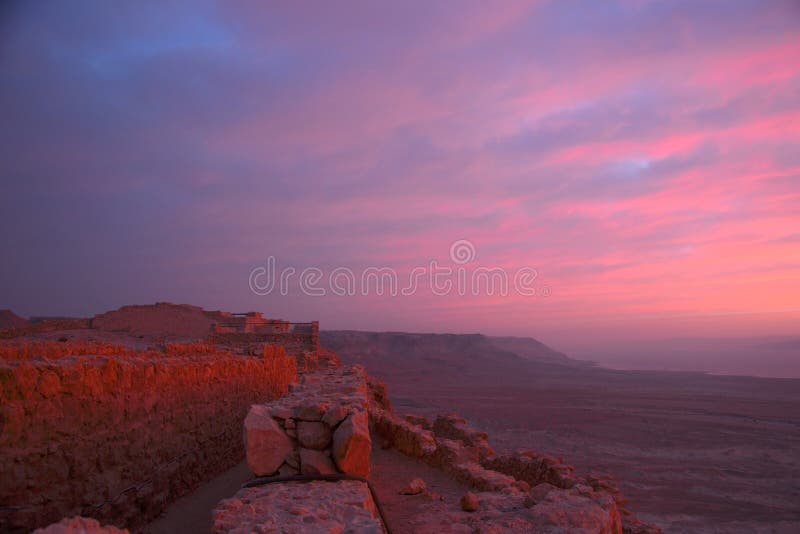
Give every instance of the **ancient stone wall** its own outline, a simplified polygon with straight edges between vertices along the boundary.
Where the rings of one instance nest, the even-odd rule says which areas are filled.
[[[40,321],[34,324],[30,324],[25,326],[8,328],[0,331],[0,339],[9,339],[47,332],[83,329],[88,329],[92,327],[92,319],[86,318],[84,319],[49,319]]]
[[[29,531],[67,516],[82,515],[124,527],[141,525],[161,512],[167,503],[184,494],[216,474],[238,463],[244,456],[242,424],[250,405],[278,397],[296,377],[295,358],[279,357],[262,358],[227,355],[178,356],[158,357],[147,354],[139,356],[68,356],[56,360],[0,361],[0,532]]]
[[[331,366],[303,375],[300,383],[292,386],[290,393],[275,401],[252,406],[244,422],[247,462],[250,469],[256,476],[289,476],[298,474],[313,475],[325,475],[339,472],[366,477],[370,470],[369,461],[372,445],[369,429],[366,372],[361,365],[349,367]]]
[[[261,354],[264,345],[281,345],[288,354],[301,357],[308,353],[316,353],[320,350],[319,337],[319,325],[317,321],[312,323],[294,323],[291,332],[282,333],[214,332],[210,338],[213,343],[231,348],[237,352]]]

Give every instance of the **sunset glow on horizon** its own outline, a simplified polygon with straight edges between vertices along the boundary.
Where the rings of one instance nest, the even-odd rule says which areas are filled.
[[[237,311],[260,310],[270,317],[320,321],[322,328],[480,333],[538,337],[559,348],[626,338],[800,336],[800,4],[791,1],[621,2],[441,2],[429,4],[223,2],[127,4],[101,2],[19,3],[0,8],[1,214],[4,229],[0,305],[26,315],[90,315],[131,303],[169,301]],[[410,295],[256,295],[248,285],[248,274],[271,257],[282,267],[363,270],[371,266],[391,268],[405,281],[414,268],[435,261],[452,267],[450,244],[463,238],[475,246],[475,259],[465,267],[536,268],[538,295],[434,295],[424,287]]]

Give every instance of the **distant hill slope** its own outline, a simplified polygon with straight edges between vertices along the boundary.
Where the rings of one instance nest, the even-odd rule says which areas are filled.
[[[533,338],[527,337],[488,337],[493,345],[501,349],[514,353],[523,358],[532,361],[568,364],[574,364],[577,360],[572,360],[562,353],[557,351]]]
[[[8,309],[2,309],[0,312],[0,330],[12,328],[20,328],[28,326],[29,322],[25,319],[18,316],[12,311]]]
[[[159,302],[153,305],[130,305],[95,316],[92,323],[95,329],[114,332],[126,332],[132,334],[174,336],[184,338],[204,338],[210,333],[213,321],[203,309],[197,306]]]
[[[532,338],[495,338],[477,334],[422,334],[395,332],[321,331],[320,340],[322,346],[335,350],[345,363],[363,363],[369,372],[385,378],[400,376],[428,381],[432,379],[449,380],[455,373],[462,379],[480,381],[490,377],[502,381],[506,378],[517,378],[524,376],[561,374],[577,367],[585,367],[586,363],[571,359]]]

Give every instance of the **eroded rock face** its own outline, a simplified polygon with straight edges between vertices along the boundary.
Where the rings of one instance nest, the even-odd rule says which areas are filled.
[[[253,405],[244,422],[247,465],[256,476],[266,476],[275,473],[293,449],[291,441],[283,430],[272,417],[266,407],[259,405]]]
[[[220,501],[213,513],[213,533],[286,532],[344,532],[381,534],[385,531],[367,485],[359,481],[345,480],[336,482],[323,481],[275,483],[253,488],[242,489],[233,498]]]
[[[103,526],[95,519],[77,516],[70,518],[63,518],[60,522],[52,524],[47,527],[35,530],[32,534],[129,534],[128,529],[122,529],[112,526]]]
[[[370,471],[371,440],[370,436],[367,412],[358,412],[350,415],[340,424],[333,436],[333,459],[341,472],[362,476],[368,476]]]

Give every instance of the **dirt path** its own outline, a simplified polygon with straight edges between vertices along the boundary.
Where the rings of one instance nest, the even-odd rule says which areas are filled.
[[[450,478],[441,471],[392,449],[383,451],[378,445],[379,441],[375,438],[371,459],[371,474],[369,478],[380,502],[393,534],[416,534],[423,528],[429,527],[431,514],[436,515],[437,510],[459,510],[459,499],[469,489]],[[164,514],[137,532],[141,534],[198,534],[211,532],[211,512],[220,500],[231,497],[240,489],[241,485],[253,477],[243,462],[238,465],[170,505]],[[428,493],[417,495],[400,495],[400,491],[414,478],[422,478],[427,485]]]
[[[417,460],[406,456],[394,449],[382,450],[375,441],[371,457],[371,469],[370,480],[374,488],[393,534],[418,534],[422,532],[431,532],[431,518],[435,518],[441,510],[460,511],[459,500],[469,489],[450,478],[441,471]],[[399,493],[413,478],[420,478],[425,481],[429,494],[401,495]]]
[[[171,504],[165,513],[145,527],[137,531],[142,534],[199,534],[211,532],[211,512],[219,501],[232,496],[240,489],[241,485],[252,478],[245,461],[232,468],[200,487],[192,493],[183,497]]]

